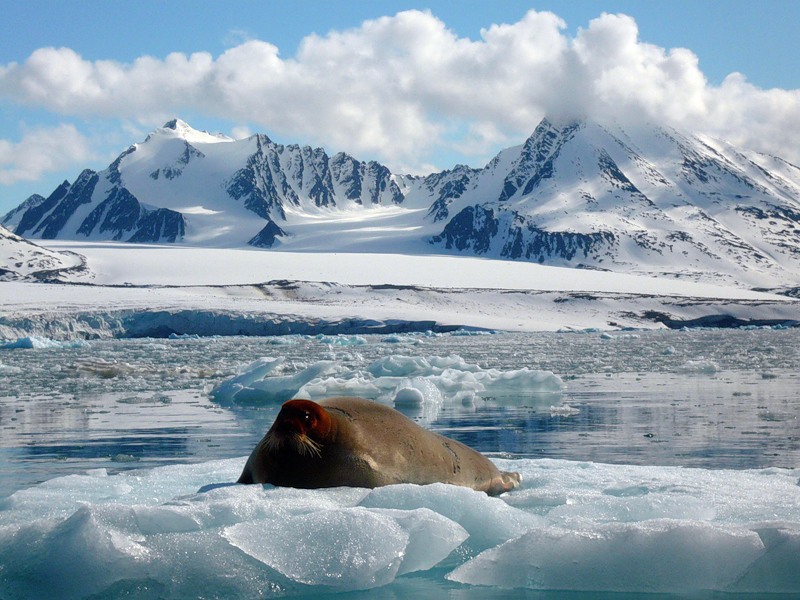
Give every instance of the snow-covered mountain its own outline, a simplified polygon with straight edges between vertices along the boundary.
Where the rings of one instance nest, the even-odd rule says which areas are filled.
[[[629,130],[584,121],[557,125],[545,119],[522,146],[502,152],[483,170],[454,172],[445,185],[457,183],[458,192],[441,195],[434,204],[434,218],[446,223],[441,231],[432,243],[462,251],[553,264],[664,274],[719,276],[732,282],[779,286],[797,283],[800,270],[800,168],[777,158],[737,149],[729,144],[660,127],[640,127]]]
[[[322,149],[278,144],[261,134],[240,141],[195,130],[180,120],[171,121],[122,153],[108,168],[98,173],[86,169],[72,184],[65,182],[46,198],[35,194],[3,218],[3,223],[20,235],[45,239],[96,239],[138,242],[175,242],[204,246],[252,246],[293,250],[428,253],[459,253],[531,261],[545,264],[675,276],[754,287],[791,288],[800,285],[800,168],[782,160],[733,147],[727,143],[654,125],[622,128],[589,121],[556,122],[544,119],[523,145],[504,150],[481,170],[463,166],[424,177],[393,174],[380,163],[360,161],[342,152],[331,157]]]
[[[191,244],[233,246],[247,244],[268,248],[286,234],[281,226],[292,213],[318,213],[327,209],[402,202],[403,196],[388,169],[374,162],[360,162],[343,153],[330,157],[321,149],[276,144],[263,134],[239,141],[194,130],[183,121],[173,120],[150,134],[143,143],[132,145],[102,172],[84,170],[73,183],[65,181],[47,199],[35,194],[4,217],[3,223],[20,235],[44,239],[88,239],[136,242],[183,242]]]
[[[48,249],[28,241],[0,226],[0,281],[58,281],[65,279],[73,281],[90,276],[83,257],[73,252],[61,252]]]

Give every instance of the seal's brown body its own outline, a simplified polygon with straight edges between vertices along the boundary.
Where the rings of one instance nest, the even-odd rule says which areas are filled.
[[[242,483],[261,483],[300,488],[319,488],[345,486],[370,488],[399,483],[427,484],[439,482],[469,487],[494,496],[519,486],[519,474],[499,471],[494,464],[478,452],[459,442],[424,429],[394,409],[375,402],[359,398],[333,398],[316,403],[306,400],[292,400],[284,404],[274,424],[251,454],[238,481]]]

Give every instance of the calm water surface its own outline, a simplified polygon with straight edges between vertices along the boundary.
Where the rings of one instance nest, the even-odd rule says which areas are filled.
[[[333,360],[341,371],[364,369],[374,360],[392,354],[411,356],[458,356],[485,369],[514,370],[525,367],[554,372],[565,381],[564,392],[545,397],[523,393],[501,398],[477,396],[472,403],[447,402],[424,424],[485,452],[507,457],[545,457],[615,463],[723,468],[800,467],[800,331],[757,329],[589,333],[504,334],[476,336],[365,336],[361,338],[230,338],[95,341],[83,347],[30,350],[0,350],[0,497],[53,477],[100,467],[116,471],[247,455],[273,421],[278,407],[223,407],[211,400],[208,391],[260,356],[286,357],[281,374],[292,374],[317,360]]]

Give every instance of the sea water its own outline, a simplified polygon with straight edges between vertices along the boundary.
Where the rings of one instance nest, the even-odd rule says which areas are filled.
[[[338,595],[380,597],[433,594],[455,597],[503,597],[535,593],[553,597],[624,592],[712,596],[718,593],[800,593],[800,377],[800,331],[752,329],[471,335],[320,336],[316,337],[147,339],[60,343],[49,340],[10,340],[0,359],[0,597],[259,597]],[[394,406],[427,427],[464,442],[523,475],[523,487],[499,498],[445,485],[308,491],[233,485],[250,451],[272,422],[282,401],[293,396],[316,398],[339,394],[358,394]]]

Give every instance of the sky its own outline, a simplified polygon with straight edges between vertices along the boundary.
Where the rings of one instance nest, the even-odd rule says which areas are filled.
[[[464,163],[478,168],[503,148],[522,143],[543,117],[652,121],[717,137],[800,164],[800,3],[794,0],[546,1],[320,1],[140,1],[125,3],[91,0],[0,0],[5,32],[0,38],[0,216],[35,192],[47,196],[64,178],[73,181],[83,168],[103,169],[124,149],[173,117],[181,117],[194,127],[237,137],[266,132],[274,141],[322,146],[331,154],[342,150],[361,160],[379,160],[395,172],[426,173]]]

